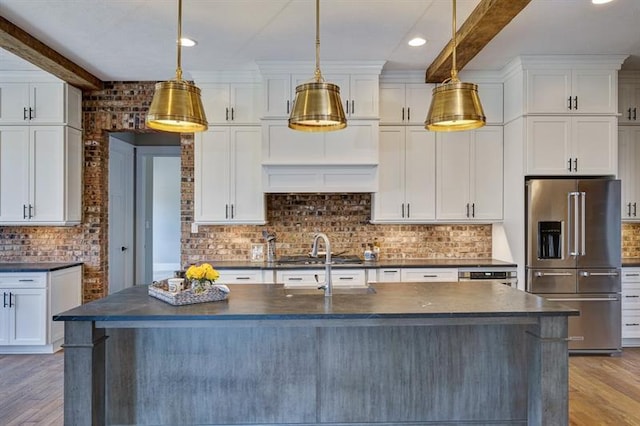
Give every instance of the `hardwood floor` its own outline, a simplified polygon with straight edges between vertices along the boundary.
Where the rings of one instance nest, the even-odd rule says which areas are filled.
[[[640,426],[640,348],[626,348],[620,357],[598,356],[570,356],[569,398],[570,426]],[[63,351],[53,355],[0,355],[0,425],[7,426],[28,425],[63,425]]]

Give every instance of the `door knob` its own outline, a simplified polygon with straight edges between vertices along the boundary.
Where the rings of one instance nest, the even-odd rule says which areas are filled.
[[[125,251],[129,248],[128,247],[122,246],[121,249],[121,251]]]

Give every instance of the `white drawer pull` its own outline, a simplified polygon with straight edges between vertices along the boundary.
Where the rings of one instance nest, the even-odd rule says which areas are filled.
[[[625,298],[640,298],[640,295],[625,295]]]
[[[236,277],[236,280],[249,280],[252,278],[250,277]]]
[[[355,278],[353,277],[339,277],[339,280],[352,280]]]
[[[626,323],[625,326],[640,326],[640,324],[638,323]]]

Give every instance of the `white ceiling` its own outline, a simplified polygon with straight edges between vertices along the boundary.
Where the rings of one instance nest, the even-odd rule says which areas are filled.
[[[164,80],[173,77],[176,63],[177,0],[0,0],[0,13],[7,19],[103,80]],[[311,0],[183,0],[183,34],[200,42],[195,48],[183,49],[182,65],[185,73],[230,70],[253,69],[256,61],[288,60],[313,61],[315,44],[315,2]],[[321,33],[321,61],[386,60],[385,70],[425,70],[451,37],[451,0],[322,0],[320,5]],[[514,57],[523,54],[632,54],[623,67],[640,69],[640,0],[617,0],[605,5],[592,5],[591,0],[533,0],[465,69],[498,70]],[[458,0],[458,26],[462,23],[480,0]],[[10,54],[4,53],[0,55],[0,69],[20,68]],[[412,48],[405,43],[418,34],[429,41],[424,47]]]

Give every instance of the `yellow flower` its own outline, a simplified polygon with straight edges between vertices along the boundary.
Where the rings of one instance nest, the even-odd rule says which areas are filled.
[[[204,263],[198,266],[192,265],[187,269],[186,274],[186,278],[190,280],[207,281],[213,282],[219,279],[219,272],[213,268],[210,264]]]

